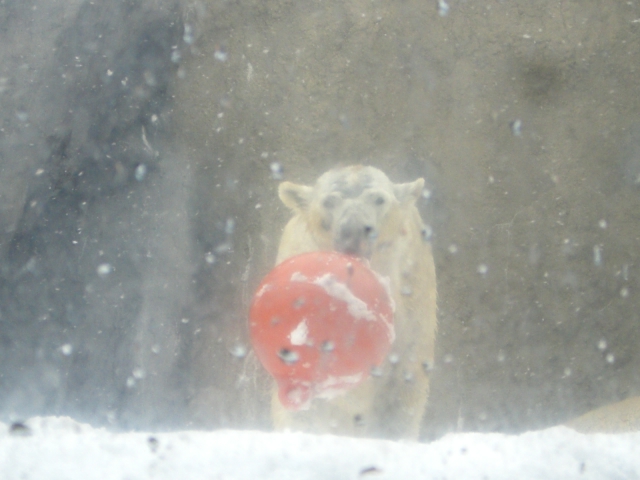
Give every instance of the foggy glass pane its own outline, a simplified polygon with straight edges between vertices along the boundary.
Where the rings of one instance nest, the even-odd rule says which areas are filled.
[[[640,424],[640,249],[640,4],[635,1],[457,1],[117,0],[0,0],[0,428],[12,435],[31,435],[33,417],[63,416],[112,431],[281,430],[427,442],[462,432],[517,434],[567,424],[581,432],[635,432]],[[356,261],[317,273],[289,272],[283,289],[313,285],[316,293],[278,297],[295,318],[287,335],[266,347],[287,379],[277,383],[260,362],[260,345],[252,343],[249,313],[260,284],[276,265],[297,254],[313,251],[340,251]],[[381,290],[353,294],[371,269]],[[333,320],[338,303],[345,312],[337,327],[311,319],[318,312]],[[366,342],[346,324],[371,321]],[[284,308],[268,318],[271,326],[287,321]],[[291,414],[286,401],[311,410]],[[318,367],[324,376],[304,377]]]

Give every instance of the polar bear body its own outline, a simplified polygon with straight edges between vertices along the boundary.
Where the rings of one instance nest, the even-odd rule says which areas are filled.
[[[321,176],[313,187],[284,182],[280,185],[279,194],[283,203],[293,211],[294,215],[286,226],[280,243],[276,264],[297,254],[320,250],[335,250],[369,259],[371,268],[379,274],[388,278],[395,307],[396,340],[386,363],[365,382],[342,396],[331,400],[315,399],[309,410],[293,412],[284,409],[275,394],[272,400],[272,414],[275,428],[360,436],[392,438],[417,438],[428,395],[429,385],[427,367],[433,363],[436,325],[436,289],[435,270],[431,248],[425,237],[425,229],[415,204],[422,192],[424,179],[404,184],[393,184],[382,171],[370,166],[352,166],[332,170]]]

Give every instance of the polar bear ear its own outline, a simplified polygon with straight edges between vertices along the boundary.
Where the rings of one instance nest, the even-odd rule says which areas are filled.
[[[295,184],[291,182],[285,181],[280,184],[278,189],[279,197],[284,204],[289,208],[295,211],[305,211],[308,207],[311,201],[313,192],[313,188],[308,186]]]
[[[399,184],[393,184],[394,192],[396,197],[400,203],[413,203],[422,195],[424,184],[425,183],[423,178],[420,178],[412,182]]]

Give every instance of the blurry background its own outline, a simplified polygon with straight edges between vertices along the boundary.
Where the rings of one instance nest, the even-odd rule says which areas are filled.
[[[517,432],[557,424],[599,406],[640,394],[639,310],[640,164],[640,5],[635,1],[452,1],[135,0],[92,2],[77,0],[0,0],[0,421],[14,420],[37,414],[63,414],[113,428],[269,428],[268,381],[248,351],[246,316],[253,289],[273,264],[280,233],[289,216],[276,197],[280,178],[308,184],[330,167],[355,163],[377,165],[396,183],[424,176],[428,189],[418,207],[432,229],[439,288],[439,330],[431,396],[422,434],[425,439],[460,430]]]

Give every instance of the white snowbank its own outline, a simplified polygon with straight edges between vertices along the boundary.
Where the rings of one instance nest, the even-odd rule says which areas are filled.
[[[165,433],[115,433],[78,423],[67,417],[32,418],[27,424],[30,430],[27,434],[10,434],[6,425],[0,424],[0,479],[54,480],[221,479],[438,479],[442,478],[457,479],[621,479],[640,478],[640,434],[605,435],[601,434],[584,435],[563,427],[511,436],[502,434],[452,434],[430,444],[368,440],[294,433],[269,433],[250,431],[192,431]]]

